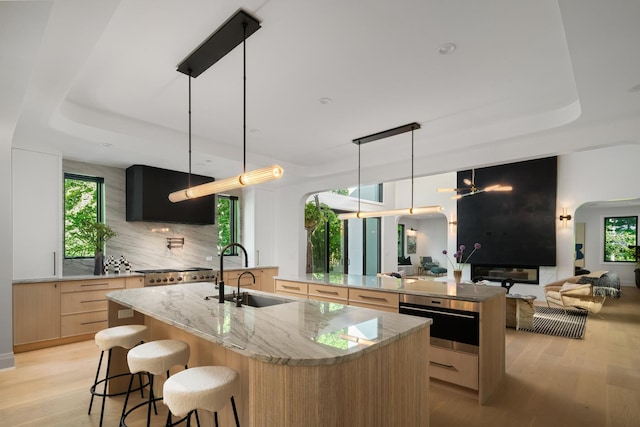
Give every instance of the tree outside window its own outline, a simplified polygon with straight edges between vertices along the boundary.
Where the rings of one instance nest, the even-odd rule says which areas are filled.
[[[219,256],[222,248],[231,243],[239,242],[239,208],[238,197],[223,195],[217,195],[217,212],[218,248]],[[229,249],[225,254],[237,255],[238,253],[237,248],[234,246]]]
[[[90,223],[103,222],[103,194],[104,178],[69,174],[65,174],[64,179],[65,190],[64,197],[65,212],[64,217],[64,236],[65,258],[91,258],[95,256],[95,245],[84,238],[82,231],[84,224]]]
[[[604,262],[636,262],[635,251],[635,247],[637,244],[637,216],[627,216],[623,217],[604,217]]]

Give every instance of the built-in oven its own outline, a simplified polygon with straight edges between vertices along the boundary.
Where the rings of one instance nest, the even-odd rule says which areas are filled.
[[[400,294],[399,313],[434,319],[430,329],[431,333],[431,345],[452,349],[469,353],[478,354],[479,340],[479,303],[475,302],[415,295]]]

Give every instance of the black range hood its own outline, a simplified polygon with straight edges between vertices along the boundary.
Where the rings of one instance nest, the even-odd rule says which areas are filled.
[[[208,224],[215,224],[215,196],[211,195],[178,203],[169,202],[168,195],[172,192],[189,187],[189,174],[145,165],[133,165],[126,169],[126,221],[164,222],[201,225]],[[213,177],[204,176],[191,174],[191,186],[214,181]]]

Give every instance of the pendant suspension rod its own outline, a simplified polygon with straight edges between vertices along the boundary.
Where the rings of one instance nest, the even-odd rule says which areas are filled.
[[[188,87],[188,141],[189,148],[188,157],[189,162],[188,179],[188,188],[192,187],[191,186],[191,176],[192,168],[191,170],[192,160],[192,128],[191,105],[191,72],[189,72],[188,78],[189,82]]]
[[[243,22],[242,27],[243,25],[243,173],[247,174],[246,173],[247,168],[246,167],[246,39],[247,23]]]
[[[414,203],[414,131],[412,127],[411,134],[411,208],[413,211]]]
[[[361,148],[361,146],[362,145],[358,144],[358,213],[362,210],[360,209],[361,191],[361,167],[360,169],[361,161],[361,152],[360,154]]]

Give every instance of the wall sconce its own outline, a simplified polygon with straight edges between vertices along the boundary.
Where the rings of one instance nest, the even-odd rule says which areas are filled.
[[[563,226],[563,228],[566,228],[567,226],[567,222],[572,219],[572,216],[569,214],[567,214],[567,208],[563,208],[562,210],[562,214],[559,216],[559,220],[562,222]]]
[[[407,229],[407,235],[414,236],[416,235],[416,230],[412,228],[411,227],[408,231]]]

